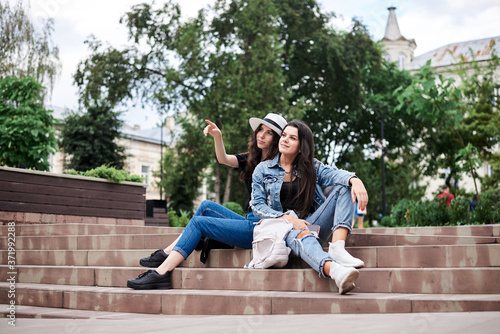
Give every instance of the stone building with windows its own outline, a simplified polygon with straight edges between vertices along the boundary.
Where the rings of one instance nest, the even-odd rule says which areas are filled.
[[[142,129],[137,126],[133,126],[124,125],[121,131],[122,137],[118,139],[118,144],[124,147],[126,157],[124,169],[131,174],[139,175],[144,177],[144,182],[147,186],[146,197],[149,200],[160,199],[160,191],[156,184],[160,180],[156,175],[160,168],[160,163],[162,155],[162,147],[167,146],[171,146],[174,144],[175,122],[173,117],[168,117],[163,128],[158,127],[147,129]],[[50,161],[50,172],[59,173],[64,173],[64,160],[69,158],[63,152],[59,151],[49,157]],[[61,121],[63,118],[64,109],[52,106],[48,108],[54,110],[54,116]]]
[[[448,44],[422,54],[418,56],[414,56],[414,52],[417,46],[415,40],[405,38],[401,33],[398,24],[395,11],[396,7],[388,7],[389,14],[384,37],[380,42],[384,48],[384,56],[387,60],[398,63],[399,69],[404,69],[413,73],[417,72],[420,67],[424,65],[430,60],[432,68],[437,72],[442,74],[446,78],[453,78],[456,84],[460,84],[460,77],[453,70],[462,57],[467,61],[472,60],[471,53],[472,52],[476,61],[480,63],[490,60],[496,45],[496,54],[500,55],[500,36]],[[426,197],[431,198],[444,183],[444,180],[437,180],[433,178],[428,178],[423,181],[427,184]],[[465,189],[469,192],[474,192],[474,184],[472,178],[468,175],[464,175],[458,186]],[[479,176],[491,175],[492,171],[492,166],[485,162],[478,171]],[[500,143],[493,149],[498,153],[500,150]],[[497,77],[500,78],[500,68],[497,68]],[[500,97],[500,93],[497,88],[496,95]],[[442,171],[446,176],[447,170]]]

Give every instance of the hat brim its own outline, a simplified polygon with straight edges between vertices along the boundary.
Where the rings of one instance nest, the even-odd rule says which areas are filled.
[[[282,132],[282,130],[276,126],[262,119],[258,118],[250,118],[249,121],[251,128],[255,131],[261,123],[269,127],[270,128],[279,135],[281,136]]]

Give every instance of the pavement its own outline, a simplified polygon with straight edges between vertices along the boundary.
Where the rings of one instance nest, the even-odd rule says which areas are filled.
[[[74,333],[79,334],[94,333],[163,333],[204,334],[209,333],[226,334],[255,334],[259,333],[288,334],[298,333],[303,334],[328,332],[333,333],[359,333],[382,334],[395,333],[402,334],[425,333],[453,334],[466,333],[500,333],[500,312],[471,312],[388,314],[332,314],[298,315],[212,316],[179,316],[120,313],[115,314],[94,312],[94,316],[87,319],[32,319],[24,318],[16,319],[15,327],[8,325],[9,318],[0,319],[0,333],[28,333],[45,334]]]

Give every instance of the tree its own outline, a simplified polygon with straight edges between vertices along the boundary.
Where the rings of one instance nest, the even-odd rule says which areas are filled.
[[[481,180],[482,188],[484,190],[497,187],[500,182],[500,154],[493,151],[492,149],[500,140],[500,107],[499,109],[500,97],[495,93],[500,87],[500,82],[497,70],[500,65],[500,60],[496,54],[494,47],[491,52],[491,58],[487,61],[478,62],[472,50],[470,51],[471,61],[467,61],[462,55],[456,71],[460,77],[461,81],[460,87],[463,92],[465,100],[466,116],[457,129],[463,136],[465,141],[471,143],[478,148],[476,155],[491,165],[493,170],[492,175],[486,177]]]
[[[0,164],[13,167],[33,168],[39,170],[49,170],[49,154],[54,153],[57,147],[54,126],[57,122],[52,115],[52,111],[43,108],[41,93],[44,87],[30,77],[19,78],[11,77],[0,79]]]
[[[66,168],[74,169],[78,171],[86,171],[103,165],[107,165],[119,169],[123,168],[125,156],[123,154],[124,148],[120,146],[116,143],[116,138],[120,137],[120,130],[122,122],[119,118],[119,113],[112,111],[108,104],[90,106],[85,113],[69,113],[64,121],[60,137],[60,148],[67,154],[71,155],[71,161]]]
[[[191,116],[190,123],[183,126],[186,133],[202,131],[205,119],[210,119],[221,127],[228,152],[242,152],[246,150],[248,136],[251,132],[248,123],[249,117],[262,117],[269,112],[286,112],[286,105],[281,64],[282,50],[277,33],[278,21],[277,10],[271,0],[225,2],[221,0],[216,2],[209,15],[205,10],[201,10],[196,18],[181,23],[179,7],[170,0],[158,9],[149,4],[135,5],[121,20],[128,28],[131,45],[121,50],[110,48],[103,49],[99,42],[91,42],[92,54],[87,60],[81,63],[75,77],[84,101],[93,100],[102,93],[114,105],[134,97],[145,103],[152,102],[158,110],[188,110]],[[215,161],[212,153],[211,159],[202,161],[206,166],[214,165],[216,201],[231,199],[233,170],[211,164]],[[192,175],[186,176],[191,179],[199,179],[199,169],[195,169]],[[193,164],[197,164],[202,155],[189,156]],[[172,167],[166,165],[168,174],[172,172]],[[227,180],[225,187],[220,183],[221,179]],[[225,179],[220,174],[223,170],[226,174]]]
[[[391,212],[393,206],[395,206],[401,199],[420,200],[425,192],[425,187],[419,185],[418,182],[421,176],[416,155],[407,152],[397,155],[389,153],[386,165],[386,197],[387,213]],[[357,176],[362,180],[370,197],[367,209],[367,215],[368,221],[375,220],[380,220],[379,215],[383,212],[381,195],[379,197],[381,186],[381,164],[380,157],[367,157],[361,147],[356,146],[353,150],[346,153],[345,162],[338,165],[339,168],[344,168],[350,170],[355,171]]]
[[[448,162],[456,171],[457,167],[457,160],[463,160],[474,181],[476,195],[478,191],[476,180],[477,175],[476,170],[479,160],[474,157],[477,155],[477,150],[469,141],[466,145],[464,140],[457,128],[465,116],[464,111],[464,98],[461,90],[454,85],[454,80],[449,78],[444,78],[441,74],[435,75],[430,66],[430,61],[421,68],[410,86],[396,90],[400,104],[395,110],[402,110],[404,107],[408,113],[412,113],[425,122],[437,125],[439,129],[451,130],[451,136],[443,136],[443,133],[439,133],[439,137],[448,139],[440,142],[448,146],[448,153],[444,153]],[[453,143],[458,143],[461,149],[457,152],[456,150],[450,150],[450,146],[452,147]],[[437,132],[435,128],[430,129],[430,137],[434,138],[433,133]],[[453,161],[450,161],[450,151],[453,155]]]
[[[188,119],[179,120],[184,124],[183,131],[180,139],[174,148],[167,147],[164,154],[163,166],[164,166],[163,178],[158,185],[165,189],[166,196],[169,198],[169,208],[173,209],[177,212],[181,212],[181,210],[192,212],[193,208],[193,200],[198,196],[198,192],[201,187],[203,178],[206,176],[203,172],[207,165],[207,161],[209,161],[212,150],[199,128],[198,124],[194,123]]]
[[[53,31],[53,20],[48,20],[42,23],[40,29],[31,20],[29,16],[29,6],[23,7],[23,1],[19,0],[12,8],[8,1],[0,1],[0,79],[9,76],[21,77],[28,76],[33,77],[36,81],[48,86],[52,90],[57,76],[59,75],[61,67],[58,56],[58,49],[53,43],[51,39]]]

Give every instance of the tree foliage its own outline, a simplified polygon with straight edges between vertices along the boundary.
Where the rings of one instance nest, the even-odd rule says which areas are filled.
[[[56,122],[51,111],[43,108],[41,93],[44,87],[30,77],[19,78],[7,77],[0,80],[0,164],[13,167],[33,168],[39,170],[49,170],[49,154],[54,153],[57,147],[54,126]]]
[[[30,19],[30,10],[29,5],[24,6],[22,0],[17,1],[17,3],[11,7],[10,2],[1,0],[0,3],[0,78],[10,76],[20,77],[29,76],[52,89],[54,85],[56,78],[60,72],[61,67],[58,56],[58,48],[53,43],[51,38],[53,31],[53,20],[48,20],[41,23],[40,27]]]
[[[182,119],[184,131],[174,149],[167,147],[165,150],[163,164],[164,169],[163,176],[159,184],[165,191],[166,195],[169,199],[169,208],[174,210],[179,213],[183,210],[192,212],[193,206],[193,200],[198,196],[198,192],[201,187],[204,175],[203,171],[206,167],[211,153],[203,134],[198,128],[199,125],[188,119]]]
[[[476,170],[478,160],[473,156],[477,150],[470,142],[465,144],[463,137],[457,129],[465,116],[463,92],[455,84],[453,79],[449,78],[444,78],[443,74],[435,74],[430,65],[430,61],[419,70],[412,83],[408,87],[397,90],[394,94],[400,94],[398,97],[400,104],[395,110],[400,110],[405,108],[408,113],[415,115],[424,122],[431,123],[433,127],[429,129],[431,139],[439,137],[438,144],[440,142],[449,146],[439,155],[444,155],[447,163],[454,170],[464,170],[459,165],[460,161],[463,161],[474,180],[474,184],[476,189],[476,195],[478,191],[476,180],[477,175]],[[443,129],[448,131],[447,136],[443,136],[443,133],[433,134]],[[450,145],[452,148],[454,142],[456,149],[450,149]],[[435,155],[437,151],[427,151]],[[446,142],[441,141],[443,137],[446,137]],[[435,162],[441,157],[436,156]],[[434,125],[438,124],[437,129]]]
[[[116,140],[120,135],[120,129],[122,122],[119,118],[119,113],[112,111],[110,105],[96,105],[88,108],[86,112],[82,113],[70,112],[66,117],[60,135],[60,148],[67,154],[71,156],[70,163],[64,167],[80,171],[86,171],[100,166],[105,165],[119,169],[123,168],[125,156],[123,154],[124,148],[118,145]]]
[[[466,112],[466,116],[458,128],[465,141],[473,144],[476,151],[471,153],[478,159],[486,161],[492,166],[492,175],[484,177],[481,181],[483,191],[489,189],[496,189],[500,184],[500,154],[492,149],[500,142],[500,97],[498,94],[500,87],[500,78],[497,70],[500,65],[500,60],[496,54],[496,50],[494,47],[491,52],[491,60],[480,62],[476,61],[474,53],[471,51],[471,61],[467,61],[463,56],[456,71],[460,77],[461,81],[460,87],[464,93]]]
[[[172,200],[193,201],[201,174],[204,170],[219,202],[236,201],[245,206],[247,193],[233,190],[236,176],[232,169],[216,164],[210,141],[203,137],[196,147],[189,144],[189,138],[198,138],[204,125],[203,119],[211,119],[221,128],[228,153],[246,152],[248,135],[251,131],[248,125],[249,117],[262,117],[269,112],[281,113],[288,119],[303,118],[314,131],[317,157],[332,162],[335,157],[339,163],[349,163],[347,157],[355,148],[370,149],[372,153],[380,149],[380,122],[377,112],[383,112],[388,129],[386,139],[394,159],[415,141],[413,136],[420,131],[414,116],[389,113],[398,104],[392,90],[410,82],[410,75],[383,61],[379,48],[371,39],[366,28],[357,21],[349,31],[336,32],[328,25],[332,15],[322,13],[316,0],[217,0],[213,6],[200,11],[196,17],[182,21],[179,6],[170,0],[159,6],[147,3],[134,6],[120,20],[128,29],[129,45],[120,49],[109,47],[94,39],[88,42],[92,55],[81,63],[75,76],[84,105],[103,97],[114,106],[131,99],[146,104],[150,104],[159,111],[188,111],[191,116],[189,123],[183,123],[184,135],[176,148],[166,156],[165,169],[168,180],[162,180]],[[189,161],[192,166],[184,165],[183,154],[190,154]],[[188,183],[193,188],[186,190]]]
[[[171,1],[159,7],[149,4],[135,5],[122,19],[129,32],[130,45],[121,50],[110,48],[102,48],[100,42],[91,42],[92,55],[80,65],[75,77],[84,101],[93,101],[101,94],[114,105],[134,96],[145,103],[152,102],[158,110],[189,110],[191,117],[190,123],[184,123],[185,139],[200,133],[204,125],[204,119],[209,119],[217,124],[222,130],[227,151],[231,153],[246,151],[248,135],[251,131],[247,121],[251,117],[263,117],[269,112],[286,113],[286,105],[281,64],[282,48],[278,38],[278,17],[273,2],[269,0],[250,1],[217,1],[212,9],[200,11],[197,17],[181,22],[179,6]],[[209,159],[193,162],[207,155],[188,156],[192,164],[202,164],[206,167],[214,161],[212,152]],[[197,180],[200,176],[201,169],[195,168],[189,179]],[[164,164],[170,174],[175,167],[184,168],[181,163],[173,165]],[[227,174],[225,180],[232,180],[233,169],[220,169]],[[231,185],[225,187],[226,199],[230,199]],[[186,175],[187,169],[177,171],[179,175]],[[181,160],[182,152],[178,151],[175,156]],[[214,175],[219,185],[222,176]],[[178,194],[188,201],[194,199]],[[194,194],[197,189],[192,189],[187,193]],[[221,200],[218,190],[216,201]]]

